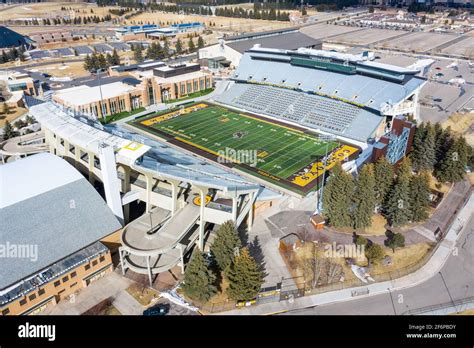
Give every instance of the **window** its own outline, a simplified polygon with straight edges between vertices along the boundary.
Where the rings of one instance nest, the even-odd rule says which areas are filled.
[[[6,309],[2,310],[2,315],[6,315],[10,313],[10,312],[9,308],[4,308]]]
[[[97,259],[96,261],[95,259],[92,263],[92,266],[96,266],[98,263]]]
[[[40,296],[44,294],[45,292],[45,290],[43,289],[39,289],[38,294]]]
[[[204,85],[205,81],[206,80],[202,79],[198,82],[200,82],[200,90],[204,90]]]
[[[69,288],[72,288],[76,286],[77,284],[77,282],[75,282],[69,286],[71,287]]]
[[[194,91],[197,91],[198,89],[198,82],[196,79],[193,83],[193,87]]]
[[[54,282],[54,286],[57,287],[60,285],[60,281],[59,280]]]
[[[206,89],[209,89],[210,87],[210,79],[208,78],[206,78]]]
[[[192,86],[191,82],[188,82],[187,85],[187,92],[188,94],[192,93]]]
[[[63,283],[68,281],[70,279],[68,278],[70,277],[66,276],[62,278],[62,281]]]
[[[90,265],[88,263],[86,266],[85,264],[85,269],[86,271],[90,269]]]
[[[22,301],[21,299],[19,303],[20,305],[21,306],[22,306],[26,304],[27,303],[26,299],[22,299]]]
[[[35,299],[36,298],[36,294],[33,294],[29,296],[29,300],[31,301]]]
[[[105,259],[104,255],[103,257],[102,255],[99,259],[99,262],[103,262]]]
[[[181,85],[180,86],[180,94],[183,95],[185,94],[185,85],[183,84]]]
[[[70,277],[72,278],[76,277],[77,273],[75,271],[71,273]]]

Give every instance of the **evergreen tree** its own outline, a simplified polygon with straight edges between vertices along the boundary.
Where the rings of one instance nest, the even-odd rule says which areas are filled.
[[[112,55],[112,61],[111,65],[115,65],[113,66],[119,65],[121,64],[120,57],[116,49],[114,48]]]
[[[188,42],[188,49],[190,53],[194,52],[196,48],[194,43],[191,37]]]
[[[439,169],[435,171],[435,175],[438,180],[442,182],[454,182],[461,181],[464,176],[468,158],[468,146],[464,137],[459,137],[453,141],[446,154],[440,164]]]
[[[382,205],[386,202],[387,195],[392,185],[394,173],[392,164],[390,164],[385,156],[381,156],[377,161],[374,166],[375,188],[375,194],[376,202],[378,205]]]
[[[198,38],[197,45],[198,49],[200,49],[204,47],[205,45],[205,43],[202,37],[200,35]]]
[[[417,171],[426,170],[433,170],[436,160],[436,131],[434,127],[428,122],[419,132],[415,133],[416,143],[416,148],[414,148],[412,159],[413,168]],[[422,133],[418,137],[416,133]]]
[[[135,46],[134,55],[134,59],[135,59],[137,63],[139,63],[143,62],[144,58],[143,57],[143,48],[141,44],[139,44]]]
[[[96,69],[106,69],[108,66],[107,60],[105,56],[101,53],[97,55],[97,58]]]
[[[167,58],[169,56],[169,52],[170,48],[169,47],[169,43],[167,39],[165,37],[165,39],[163,43],[163,54],[164,58]]]
[[[357,236],[355,240],[355,244],[358,245],[367,246],[368,242],[368,241],[365,237],[358,235]]]
[[[356,188],[354,194],[354,209],[352,214],[353,226],[356,229],[368,227],[372,225],[372,217],[374,210],[376,201],[375,196],[375,185],[374,168],[373,164],[365,164],[362,168],[356,181]]]
[[[193,253],[191,259],[186,268],[182,288],[186,295],[195,300],[206,302],[217,293],[217,287],[214,285],[216,277],[209,268],[200,250],[196,249]]]
[[[263,274],[256,262],[250,255],[247,248],[243,248],[240,253],[240,255],[235,256],[233,261],[229,268],[228,275],[229,285],[227,292],[230,298],[237,301],[248,301],[254,299],[257,295],[263,283]]]
[[[412,221],[416,222],[424,220],[428,217],[429,198],[430,192],[430,177],[427,172],[423,172],[419,174],[412,177],[410,183],[410,198],[411,220]]]
[[[406,157],[402,162],[398,170],[396,179],[390,191],[384,210],[387,218],[392,226],[398,226],[403,225],[409,222],[411,216],[410,199],[410,193],[411,161]]]
[[[176,48],[176,53],[179,55],[183,53],[183,48],[182,43],[180,39],[178,39],[176,43],[175,50]]]
[[[391,233],[388,238],[389,239],[385,240],[385,244],[386,246],[391,248],[394,253],[397,247],[404,247],[405,245],[405,238],[403,234],[399,233]]]
[[[384,257],[384,251],[382,247],[378,244],[373,243],[366,247],[365,250],[365,254],[368,260],[370,266],[372,263],[376,263]]]
[[[418,170],[421,166],[424,160],[423,161],[424,156],[423,151],[423,142],[425,138],[426,134],[426,130],[425,125],[426,124],[422,123],[416,128],[415,134],[413,140],[412,149],[413,147],[411,154],[410,152],[410,157],[412,161],[413,169]]]
[[[354,187],[354,182],[351,175],[343,171],[339,163],[334,169],[324,189],[323,198],[323,203],[324,213],[330,224],[337,228],[351,226],[351,215],[350,211],[352,203],[352,199]]]
[[[15,131],[13,127],[9,121],[7,120],[3,129],[3,140],[7,140],[11,138],[15,137],[19,135],[19,132]],[[8,108],[7,111],[8,113]]]
[[[218,266],[221,271],[225,272],[231,264],[234,257],[235,251],[241,247],[241,242],[236,229],[232,221],[227,221],[220,226],[216,233],[216,235],[212,245],[210,249],[212,254],[215,259]]]

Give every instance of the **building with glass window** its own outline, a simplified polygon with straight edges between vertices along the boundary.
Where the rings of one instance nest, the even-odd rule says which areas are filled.
[[[96,82],[75,87],[68,88],[55,92],[52,99],[56,102],[80,113],[98,118],[124,112],[128,112],[147,107],[154,104],[166,102],[187,97],[193,94],[213,87],[212,75],[207,72],[201,71],[199,64],[186,64],[169,66],[158,62],[144,62],[144,63],[126,67],[112,67],[109,72],[113,77],[104,79],[100,84]]]

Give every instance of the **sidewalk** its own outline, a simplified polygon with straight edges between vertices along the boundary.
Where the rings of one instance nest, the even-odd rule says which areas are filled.
[[[474,194],[471,193],[471,196],[456,218],[446,236],[440,244],[429,261],[423,267],[411,274],[395,280],[375,283],[365,286],[351,288],[309,296],[302,297],[285,301],[276,302],[224,312],[215,314],[220,315],[266,315],[281,312],[289,311],[338,302],[347,301],[380,294],[396,290],[412,287],[425,281],[436,275],[441,269],[451,254],[456,245],[456,241],[463,231],[465,222],[467,222],[474,209]],[[355,297],[351,295],[354,290],[362,292],[369,290],[368,294]]]
[[[130,295],[124,290],[133,282],[123,277],[115,272],[110,272],[102,278],[94,282],[76,294],[73,301],[64,300],[60,301],[57,305],[48,307],[41,315],[79,315],[85,312],[97,304],[106,299],[112,297],[114,306],[123,314],[129,314],[131,315],[142,314],[143,309],[139,303]]]

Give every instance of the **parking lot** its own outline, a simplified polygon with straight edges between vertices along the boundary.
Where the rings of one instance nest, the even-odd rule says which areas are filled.
[[[392,30],[386,29],[378,29],[366,28],[361,30],[360,30],[355,34],[349,32],[344,34],[335,36],[331,38],[331,40],[339,43],[343,43],[361,45],[369,45],[375,42],[383,40],[388,40],[395,37],[409,33],[405,31]]]

